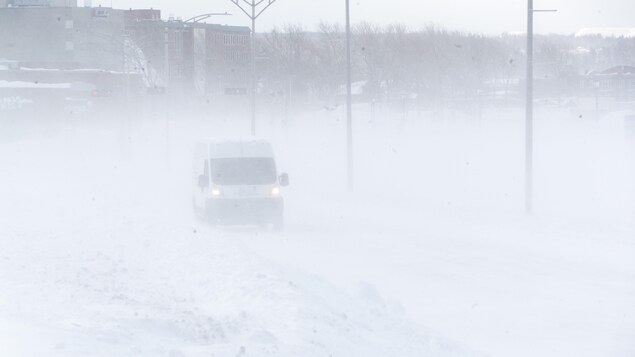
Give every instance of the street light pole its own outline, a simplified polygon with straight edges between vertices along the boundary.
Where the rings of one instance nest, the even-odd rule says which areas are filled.
[[[169,170],[170,164],[170,105],[170,101],[175,92],[171,90],[170,80],[171,74],[170,67],[169,44],[169,29],[166,25],[164,28],[164,36],[163,40],[164,50],[164,66],[165,82],[164,87],[169,99],[167,98],[164,99],[165,111],[165,129],[166,135],[165,134],[166,153],[165,151],[166,159],[166,165]]]
[[[251,39],[250,43],[251,57],[251,135],[254,136],[256,135],[256,91],[257,87],[256,80],[257,82],[256,75],[256,26],[255,5],[252,9],[252,28]]]
[[[256,136],[256,57],[256,21],[259,16],[274,3],[277,1],[275,0],[229,0],[233,3],[252,20],[251,43],[251,135]],[[266,4],[260,9],[257,9],[262,3]]]
[[[534,57],[533,43],[534,27],[534,12],[557,12],[557,10],[535,10],[533,4],[533,0],[528,0],[527,21],[527,63],[526,94],[526,128],[525,163],[525,207],[526,213],[531,214],[533,210],[533,194],[534,184],[533,180],[534,176],[533,171],[533,130],[534,98],[534,77],[533,73]]]
[[[525,207],[526,213],[531,213],[533,209],[533,17],[534,13],[533,4],[533,0],[528,0],[527,23],[527,55],[526,94],[526,125],[525,132],[526,136],[525,141]]]
[[[346,86],[347,92],[347,104],[346,108],[347,116],[347,182],[349,191],[352,191],[354,187],[353,168],[353,137],[352,128],[353,130],[352,121],[352,98],[351,49],[351,39],[350,16],[350,1],[346,0],[346,35],[347,69],[347,82]]]

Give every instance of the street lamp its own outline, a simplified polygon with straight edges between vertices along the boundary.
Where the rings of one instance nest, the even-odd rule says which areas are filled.
[[[184,21],[184,23],[198,23],[207,19],[213,16],[232,16],[232,14],[225,12],[223,13],[209,13],[198,15]]]
[[[527,63],[526,94],[526,128],[525,133],[526,135],[525,142],[525,208],[527,213],[532,213],[533,209],[533,121],[534,98],[533,87],[533,64],[534,60],[533,45],[533,20],[535,12],[555,12],[558,10],[535,10],[533,6],[533,0],[528,0],[527,23]]]

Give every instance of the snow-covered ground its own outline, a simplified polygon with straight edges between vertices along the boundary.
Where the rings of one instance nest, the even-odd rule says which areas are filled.
[[[372,123],[360,107],[355,125],[355,193],[346,192],[344,123],[340,111],[307,115],[284,123],[262,120],[260,134],[274,142],[282,169],[291,175],[292,185],[287,190],[287,229],[281,234],[248,227],[212,228],[194,219],[190,209],[191,145],[198,139],[243,134],[248,126],[217,118],[170,118],[168,138],[163,118],[126,123],[69,122],[48,133],[34,133],[14,125],[0,138],[0,356],[555,356],[633,356],[635,348],[635,230],[635,135],[619,113],[596,121],[562,113],[539,116],[536,127],[536,207],[533,216],[523,214],[523,124],[518,112],[497,111],[479,118],[391,119],[381,115]]]

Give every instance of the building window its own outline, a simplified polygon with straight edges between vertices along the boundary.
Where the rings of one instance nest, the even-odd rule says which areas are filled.
[[[105,18],[109,17],[109,15],[108,10],[103,9],[99,8],[96,8],[93,12],[93,17],[100,18]]]
[[[227,46],[231,46],[244,45],[248,44],[248,38],[250,38],[246,35],[228,34],[224,34],[223,37],[223,44]]]

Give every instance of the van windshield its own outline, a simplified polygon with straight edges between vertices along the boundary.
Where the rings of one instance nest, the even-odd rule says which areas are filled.
[[[262,185],[275,183],[277,179],[275,164],[273,158],[225,158],[221,159],[211,159],[211,168],[212,182],[219,185]]]

